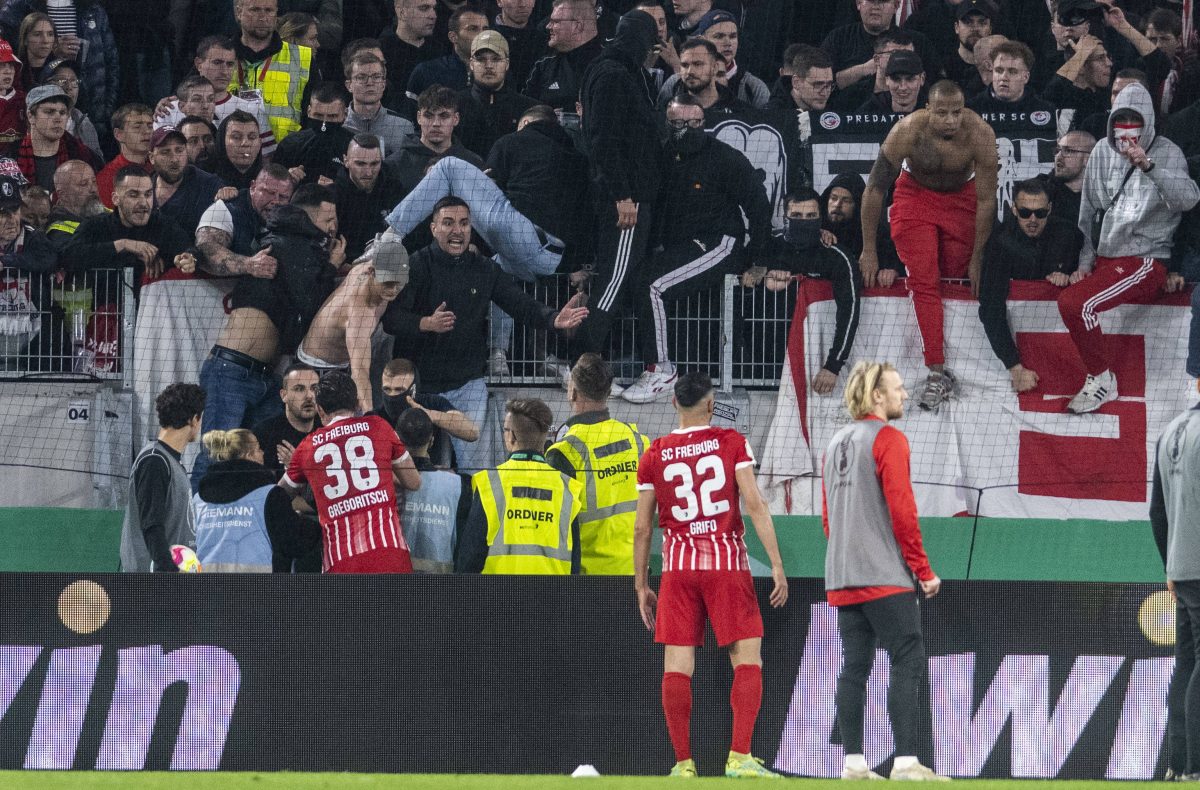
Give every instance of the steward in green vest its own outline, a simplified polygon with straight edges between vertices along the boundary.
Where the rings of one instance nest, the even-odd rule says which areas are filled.
[[[546,404],[535,398],[508,401],[504,423],[504,443],[511,456],[495,469],[485,469],[472,476],[473,500],[470,514],[461,531],[455,568],[457,572],[496,574],[565,575],[579,572],[579,514],[582,506],[583,488],[581,484],[551,467],[542,454],[546,436],[553,422],[553,415]]]
[[[567,394],[573,413],[560,432],[560,440],[549,448],[545,458],[552,467],[581,483],[584,491],[584,505],[579,517],[582,573],[592,575],[629,575],[633,573],[633,534],[638,493],[636,487],[638,462],[650,441],[635,425],[610,418],[606,405],[613,379],[610,367],[598,354],[590,353],[581,356],[571,371]]]
[[[235,0],[235,13],[242,34],[235,42],[236,67],[228,88],[229,92],[251,101],[261,97],[267,119],[277,142],[282,142],[287,135],[301,128],[302,110],[306,105],[304,94],[309,84],[313,55],[311,48],[282,41],[275,29],[278,0]]]

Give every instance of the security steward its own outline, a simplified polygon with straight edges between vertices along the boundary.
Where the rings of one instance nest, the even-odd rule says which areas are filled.
[[[484,469],[472,477],[473,499],[470,515],[460,533],[455,572],[520,575],[564,575],[578,573],[580,560],[578,518],[582,505],[583,485],[550,466],[542,454],[546,437],[554,419],[549,407],[537,398],[508,401],[503,427],[505,445],[510,457],[495,469]]]
[[[234,46],[237,62],[228,90],[249,101],[262,100],[268,123],[277,142],[283,142],[287,135],[301,129],[302,109],[308,104],[305,94],[309,85],[313,54],[310,48],[293,43],[283,42],[275,28],[278,11],[278,0],[235,0],[233,9],[241,33]]]
[[[562,427],[559,440],[546,453],[547,463],[582,484],[586,501],[579,516],[582,573],[592,575],[630,575],[633,570],[633,534],[638,493],[636,487],[638,461],[650,442],[635,425],[611,418],[606,406],[613,380],[611,368],[597,353],[586,353],[574,364],[568,384],[567,395],[573,415]]]

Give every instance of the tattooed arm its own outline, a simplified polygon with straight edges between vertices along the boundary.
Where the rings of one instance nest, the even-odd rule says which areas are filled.
[[[205,260],[201,263],[200,268],[211,275],[224,277],[246,275],[267,279],[273,278],[276,272],[277,262],[270,254],[270,247],[265,248],[252,256],[244,256],[234,253],[228,248],[233,238],[228,232],[212,227],[200,227],[196,233],[196,246],[204,255]]]
[[[884,200],[900,172],[900,163],[904,158],[909,141],[904,122],[894,127],[881,147],[879,154],[868,178],[867,186],[864,192],[860,209],[860,218],[862,227],[863,247],[859,263],[865,287],[873,287],[879,266],[876,241]]]

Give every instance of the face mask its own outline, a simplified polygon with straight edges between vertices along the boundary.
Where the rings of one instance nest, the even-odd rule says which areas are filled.
[[[689,154],[697,151],[703,146],[705,134],[703,130],[686,127],[682,129],[671,128],[671,138],[674,149],[680,153]]]
[[[1139,144],[1141,133],[1143,127],[1140,123],[1125,121],[1113,123],[1113,133],[1117,150],[1123,152],[1133,145]]]
[[[411,388],[394,395],[384,395],[383,399],[384,405],[384,409],[393,420],[397,419],[409,406],[406,400],[412,392]]]
[[[821,222],[819,218],[809,219],[800,219],[788,218],[785,233],[785,240],[794,247],[800,249],[810,249],[818,245],[820,240]]]

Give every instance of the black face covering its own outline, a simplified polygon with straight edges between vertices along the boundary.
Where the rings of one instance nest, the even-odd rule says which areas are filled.
[[[815,248],[820,242],[821,222],[819,218],[807,219],[798,219],[788,218],[785,239],[791,246],[801,250]]]
[[[636,9],[625,13],[618,21],[614,37],[609,44],[639,65],[644,61],[653,45],[658,42],[657,26],[653,18],[645,12]]]
[[[394,395],[383,395],[384,410],[393,421],[397,420],[409,407],[407,399],[412,393],[412,387]]]
[[[696,153],[703,145],[706,133],[702,130],[686,127],[682,129],[671,128],[671,147],[680,154],[687,154]]]

